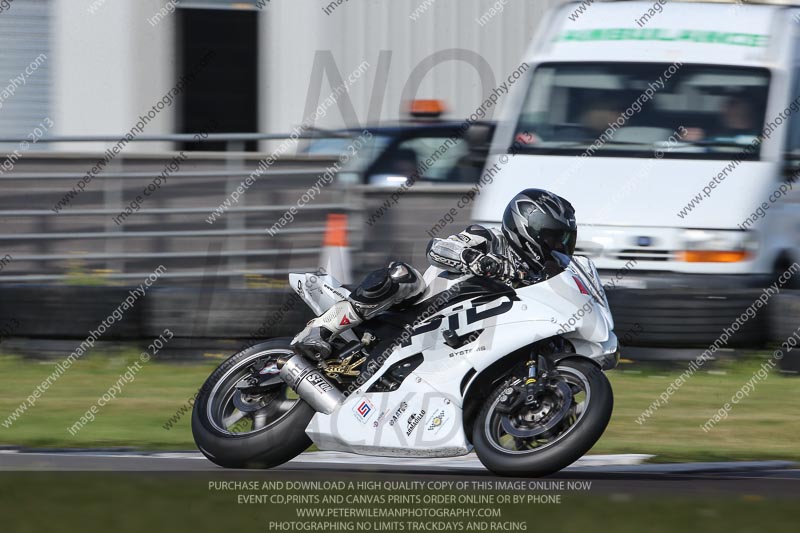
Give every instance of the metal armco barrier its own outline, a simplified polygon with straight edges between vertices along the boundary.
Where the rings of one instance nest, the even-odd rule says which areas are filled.
[[[232,346],[253,338],[294,335],[312,315],[288,288],[287,273],[318,271],[326,217],[331,212],[346,214],[354,281],[393,260],[406,260],[422,271],[426,268],[425,250],[432,233],[440,238],[460,231],[469,223],[472,205],[463,201],[470,185],[436,186],[420,183],[399,194],[392,188],[365,186],[342,188],[335,182],[325,186],[273,237],[267,232],[318,180],[336,159],[292,156],[280,158],[211,224],[207,219],[269,154],[189,152],[178,170],[119,226],[113,220],[173,158],[175,154],[123,154],[88,184],[72,203],[57,214],[51,209],[96,162],[99,154],[27,153],[0,176],[0,331],[5,339],[81,340],[122,302],[130,287],[136,287],[161,264],[165,269],[153,287],[107,334],[103,341],[135,341],[156,336],[167,327],[193,347],[224,339]],[[753,299],[744,291],[739,301],[677,301],[666,291],[655,304],[635,291],[620,289],[608,293],[619,333],[633,332],[631,345],[647,348],[707,347],[735,317],[733,312]],[[752,347],[781,342],[796,330],[800,309],[796,295],[788,291],[773,302],[768,313],[750,322],[731,347]],[[800,370],[795,354],[781,362],[786,370]],[[456,212],[450,225],[436,226],[447,212]],[[706,306],[717,306],[725,312],[707,313]]]
[[[328,187],[297,216],[298,220],[272,238],[264,230],[297,203],[300,197],[335,159],[286,157],[278,160],[232,202],[231,195],[268,154],[189,152],[177,171],[167,176],[158,190],[143,192],[174,158],[175,154],[143,155],[120,155],[57,212],[54,208],[97,162],[98,155],[46,154],[23,154],[11,170],[0,175],[0,257],[11,256],[0,275],[0,283],[53,283],[128,284],[142,278],[159,265],[166,266],[165,283],[199,286],[205,277],[225,278],[230,288],[242,288],[296,270],[315,270],[326,215],[330,211],[348,212],[340,191]],[[119,217],[133,203],[128,215]]]
[[[132,341],[156,335],[168,326],[180,339],[249,339],[256,331],[261,337],[295,334],[311,315],[302,302],[285,312],[281,308],[291,296],[286,282],[289,271],[318,271],[326,216],[333,212],[347,214],[355,278],[394,259],[403,259],[424,270],[428,229],[468,190],[468,186],[432,187],[420,183],[402,195],[371,225],[365,220],[388,200],[394,190],[381,187],[341,188],[335,183],[323,186],[313,200],[297,210],[294,219],[272,237],[265,231],[288,212],[337,159],[289,156],[280,158],[211,224],[207,220],[269,153],[226,152],[222,153],[188,152],[179,169],[168,176],[164,185],[142,201],[140,208],[118,225],[114,220],[174,158],[176,153],[120,154],[57,214],[52,208],[95,165],[101,154],[26,153],[0,175],[0,258],[7,257],[0,273],[0,324],[9,319],[19,326],[9,333],[15,338],[80,340],[123,300],[129,288],[138,286],[160,264],[166,268],[153,288],[107,335],[106,340]],[[232,142],[259,139],[279,140],[281,136],[208,136]],[[117,141],[113,137],[51,138],[51,142]],[[191,141],[192,135],[138,138],[142,141]],[[469,209],[465,209],[451,229],[459,232],[468,221]]]
[[[291,155],[296,148],[287,149],[232,202],[235,191],[273,152],[252,153],[237,151],[247,141],[270,142],[273,148],[287,139],[285,135],[241,134],[206,134],[204,140],[227,143],[229,152],[185,152],[177,169],[171,172],[157,190],[143,194],[144,189],[175,160],[176,152],[145,154],[122,152],[110,161],[64,205],[58,206],[106,153],[74,153],[26,152],[14,157],[13,166],[0,170],[0,256],[11,255],[14,261],[0,272],[0,283],[133,283],[162,263],[168,270],[162,277],[171,284],[197,286],[207,277],[226,278],[229,288],[243,288],[299,270],[316,270],[327,213],[348,213],[355,271],[374,269],[392,259],[410,259],[422,268],[428,229],[469,190],[469,186],[431,186],[421,182],[399,196],[393,189],[381,187],[340,188],[335,181],[316,188],[313,200],[299,205],[302,196],[319,184],[320,177],[338,161],[333,157]],[[94,143],[115,143],[119,136],[55,137],[38,140],[36,146]],[[173,145],[197,140],[195,133],[159,136],[139,136],[134,142]],[[272,237],[266,230],[295,208],[291,221]],[[461,209],[451,231],[460,231],[469,219],[471,206]],[[310,133],[300,136],[300,141],[332,134]],[[0,144],[8,146],[20,140],[0,138]],[[391,200],[378,217],[372,216]],[[135,206],[124,217],[125,207]]]

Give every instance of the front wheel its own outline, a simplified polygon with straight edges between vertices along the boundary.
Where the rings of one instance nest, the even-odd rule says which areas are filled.
[[[613,392],[605,375],[592,361],[568,358],[557,365],[557,375],[550,378],[531,401],[520,401],[519,394],[524,394],[523,379],[510,377],[494,390],[476,417],[473,433],[473,443],[479,459],[491,471],[499,475],[521,477],[536,477],[548,475],[558,471],[578,460],[597,442],[607,426],[613,409]]]
[[[281,357],[291,357],[290,339],[274,339],[251,347],[232,356],[213,372],[202,387],[196,399],[192,415],[192,430],[195,442],[202,453],[214,463],[227,468],[270,468],[288,461],[303,452],[312,443],[304,432],[315,412],[307,403],[298,398],[278,377],[277,360]]]

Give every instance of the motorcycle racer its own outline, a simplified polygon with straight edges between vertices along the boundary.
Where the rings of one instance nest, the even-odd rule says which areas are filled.
[[[562,269],[550,256],[555,251],[570,256],[574,253],[577,235],[577,228],[574,209],[568,201],[550,192],[538,189],[526,189],[515,196],[504,210],[501,231],[472,224],[462,232],[444,239],[433,238],[426,249],[429,264],[448,272],[487,277],[515,287],[528,285],[542,281],[560,273]],[[320,316],[310,321],[302,332],[293,339],[291,346],[299,355],[319,360],[327,358],[331,352],[330,339],[354,327],[384,311],[403,302],[411,302],[424,292],[425,286],[421,273],[404,262],[393,262],[387,267],[370,273],[349,297],[336,303]]]

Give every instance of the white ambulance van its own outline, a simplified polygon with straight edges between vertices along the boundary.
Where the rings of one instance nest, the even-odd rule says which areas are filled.
[[[787,5],[726,2],[601,1],[564,3],[550,12],[524,58],[530,65],[525,83],[517,83],[504,109],[486,169],[496,169],[478,198],[472,219],[488,226],[498,225],[504,206],[520,189],[543,187],[565,197],[575,205],[579,227],[578,253],[592,257],[610,289],[628,288],[611,297],[619,331],[640,329],[631,345],[701,345],[712,341],[753,302],[755,291],[771,284],[800,258],[800,182],[795,183],[800,165],[800,9]],[[750,345],[765,340],[765,312],[743,326],[730,343]],[[786,287],[800,279],[798,272]]]

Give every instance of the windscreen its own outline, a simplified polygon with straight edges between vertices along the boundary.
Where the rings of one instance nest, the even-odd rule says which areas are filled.
[[[512,150],[534,153],[571,153],[598,156],[651,156],[655,150],[662,150],[666,157],[725,158],[751,144],[763,130],[770,77],[767,69],[699,65],[640,63],[563,63],[542,65],[533,73],[531,85],[520,115]],[[759,148],[744,155],[752,159],[759,158]]]

